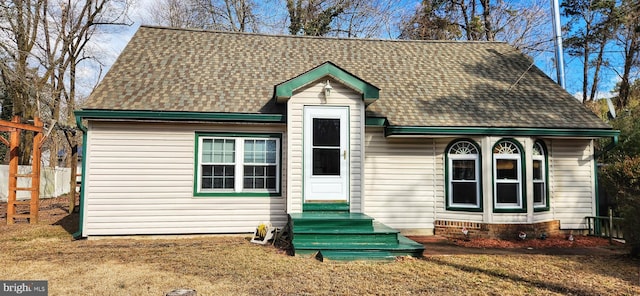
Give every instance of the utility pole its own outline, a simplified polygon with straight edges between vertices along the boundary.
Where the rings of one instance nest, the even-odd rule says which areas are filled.
[[[553,28],[555,45],[556,61],[555,59],[556,66],[557,78],[557,82],[562,88],[566,88],[565,85],[564,62],[563,57],[563,52],[562,37],[560,16],[559,1],[557,0],[551,0],[552,10],[553,24]]]

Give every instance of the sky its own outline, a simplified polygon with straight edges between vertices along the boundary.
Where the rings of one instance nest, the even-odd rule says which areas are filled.
[[[150,6],[154,5],[155,0],[136,0],[129,10],[130,26],[118,26],[95,36],[92,46],[95,52],[100,52],[101,67],[96,64],[83,66],[78,76],[82,77],[79,87],[81,95],[87,96],[111,66],[141,24],[151,24],[151,18],[148,12]],[[566,53],[564,55],[565,65],[565,83],[567,91],[577,98],[581,98],[582,80],[582,63],[580,58],[571,56]],[[557,76],[554,63],[555,55],[551,44],[549,51],[532,56],[536,65],[551,78],[555,81]],[[618,81],[618,76],[611,69],[604,69],[602,76],[599,98],[614,96],[611,92]],[[272,9],[268,12],[264,12],[264,16],[274,19],[286,19],[286,11],[282,9]],[[412,11],[420,1],[413,0],[403,0],[400,5],[404,11]],[[286,22],[279,22],[269,30],[279,34],[286,34]],[[283,1],[277,0],[266,0],[268,5],[284,5]],[[553,26],[549,22],[549,39],[553,38]],[[563,26],[567,20],[562,18]],[[549,16],[553,13],[549,7]],[[280,11],[280,15],[274,14]],[[387,35],[381,38],[389,38]]]

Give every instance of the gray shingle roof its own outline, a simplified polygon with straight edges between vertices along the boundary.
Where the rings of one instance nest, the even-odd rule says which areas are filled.
[[[325,62],[329,61],[380,89],[380,98],[367,108],[367,116],[387,117],[391,125],[418,126],[579,128],[611,129],[575,99],[534,66],[529,59],[507,44],[488,42],[451,42],[345,39],[263,35],[149,27],[142,26],[136,33],[101,83],[87,100],[84,109],[258,113],[283,113],[287,109],[273,99],[274,86],[299,75]]]

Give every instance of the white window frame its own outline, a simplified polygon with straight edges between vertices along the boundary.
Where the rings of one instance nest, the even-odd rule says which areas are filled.
[[[493,187],[494,192],[493,197],[495,209],[517,209],[519,210],[523,208],[523,187],[522,164],[522,152],[517,144],[510,140],[502,140],[497,142],[492,151],[493,159],[493,174],[494,178]],[[517,179],[497,179],[497,162],[499,159],[510,160],[516,160],[516,167]],[[497,199],[498,192],[497,190],[498,184],[517,184],[517,203],[499,203]],[[502,143],[508,143],[514,146],[518,150],[518,154],[510,153],[495,152],[496,147]]]
[[[235,134],[231,136],[226,136],[222,133],[218,133],[208,134],[205,133],[201,134],[197,134],[198,147],[196,169],[196,184],[194,189],[194,195],[203,196],[232,195],[247,195],[258,194],[258,196],[279,194],[281,189],[281,139],[278,137],[268,136],[271,134],[265,134],[265,136],[250,136],[256,134],[249,134],[246,136]],[[230,189],[202,188],[202,168],[204,164],[202,160],[203,154],[203,141],[208,139],[213,140],[222,139],[235,141],[234,162],[234,188]],[[275,163],[276,177],[274,189],[248,189],[244,188],[244,166],[245,168],[244,156],[245,140],[260,140],[275,141]],[[247,163],[247,165],[254,165],[258,166],[265,165],[273,165],[273,163]]]
[[[540,167],[541,173],[541,179],[535,179],[535,174],[532,175],[533,184],[534,188],[532,188],[533,192],[534,204],[534,208],[547,208],[547,185],[546,172],[547,168],[546,157],[546,152],[543,147],[537,140],[534,144],[532,159],[532,161],[540,161],[541,165]],[[542,202],[535,202],[535,188],[536,184],[543,184],[542,193]],[[535,169],[535,167],[532,162],[532,168]],[[536,154],[536,150],[538,151]]]
[[[480,152],[478,146],[467,140],[458,140],[451,145],[447,151],[448,164],[448,178],[447,182],[448,190],[448,207],[452,208],[473,209],[481,209],[482,205],[481,206],[480,165]],[[456,183],[476,183],[476,204],[454,203],[453,194],[453,184]],[[454,160],[474,160],[475,180],[453,180],[453,164]],[[465,143],[474,148],[475,153],[470,153],[473,151],[469,151],[466,154],[452,153],[458,144],[465,144]]]

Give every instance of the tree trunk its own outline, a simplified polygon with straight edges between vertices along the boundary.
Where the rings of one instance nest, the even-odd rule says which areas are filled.
[[[483,9],[483,13],[484,29],[487,42],[488,41],[495,41],[495,34],[492,23],[491,14],[490,0],[480,0]]]
[[[597,58],[596,58],[594,66],[595,67],[594,72],[589,100],[592,101],[595,99],[598,89],[599,80],[599,76],[600,70],[604,60],[604,49],[606,44],[608,40],[608,36],[604,35],[600,41]]]

